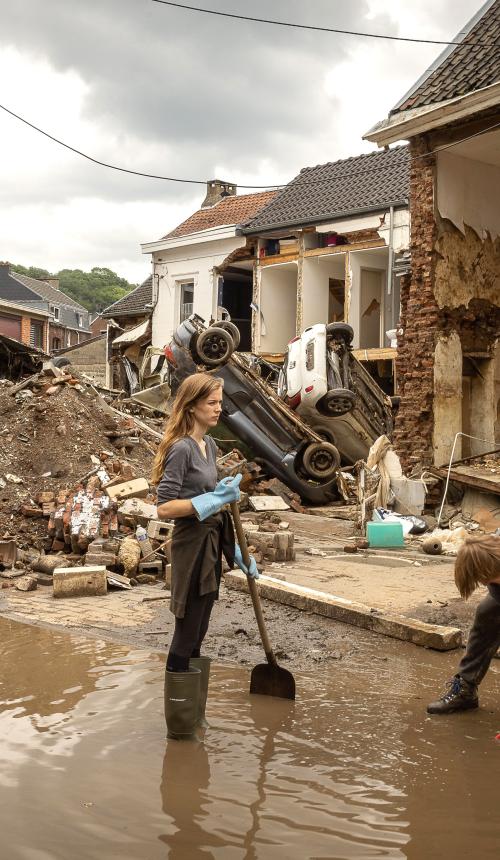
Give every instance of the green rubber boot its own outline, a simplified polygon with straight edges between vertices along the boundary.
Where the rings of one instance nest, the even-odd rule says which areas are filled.
[[[179,672],[165,671],[165,689],[164,693],[165,713],[167,728],[167,737],[180,740],[189,740],[195,737],[195,730],[198,724],[201,672],[198,668],[191,668],[185,672]]]
[[[199,669],[201,673],[198,718],[198,726],[206,729],[209,725],[205,718],[205,714],[208,692],[211,658],[201,656],[196,658],[190,658],[189,664],[191,668]]]

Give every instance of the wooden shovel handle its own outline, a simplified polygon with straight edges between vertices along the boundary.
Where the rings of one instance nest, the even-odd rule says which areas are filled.
[[[268,663],[275,666],[278,664],[272,648],[269,638],[263,615],[259,592],[254,578],[247,574],[248,586],[253,605],[259,631],[262,642]],[[238,502],[231,502],[231,509],[237,537],[241,551],[244,564],[249,570],[250,560],[250,556],[246,539],[241,520],[239,509]]]

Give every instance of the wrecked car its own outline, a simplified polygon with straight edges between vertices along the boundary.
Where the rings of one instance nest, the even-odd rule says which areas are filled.
[[[281,480],[309,503],[324,504],[338,497],[337,481],[340,456],[335,446],[324,440],[291,410],[286,405],[256,372],[242,354],[236,353],[237,336],[233,331],[236,327],[228,321],[219,321],[207,327],[202,318],[195,314],[179,325],[165,351],[170,370],[169,383],[173,394],[184,378],[202,366],[208,370],[215,369],[224,382],[222,412],[222,422],[239,439],[251,448],[257,461],[264,464],[269,473]]]
[[[290,341],[278,383],[278,395],[324,439],[336,447],[340,453],[343,465],[352,464],[361,459],[365,459],[372,444],[380,435],[391,435],[393,423],[391,399],[380,388],[363,366],[352,354],[353,329],[346,323],[337,323],[312,325]]]

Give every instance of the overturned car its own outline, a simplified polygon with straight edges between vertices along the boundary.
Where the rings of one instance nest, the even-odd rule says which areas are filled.
[[[177,328],[172,340],[165,349],[165,355],[170,368],[169,383],[173,394],[184,379],[202,366],[208,370],[215,370],[224,381],[222,412],[222,421],[239,439],[251,448],[257,461],[261,461],[268,471],[300,495],[304,501],[314,504],[323,504],[339,497],[338,490],[339,452],[333,444],[323,439],[284,403],[272,388],[257,373],[243,355],[235,352],[238,342],[239,331],[230,321],[220,321],[206,328],[202,318],[193,314]]]
[[[344,465],[351,464],[361,459],[365,459],[372,444],[380,435],[391,435],[393,424],[391,398],[383,392],[363,366],[352,354],[351,344],[354,330],[347,323],[332,323],[311,325],[299,336],[290,340],[278,383],[278,395],[324,439],[336,447]]]

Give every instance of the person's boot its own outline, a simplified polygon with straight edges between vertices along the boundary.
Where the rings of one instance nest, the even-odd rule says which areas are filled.
[[[188,671],[182,672],[165,671],[165,687],[164,694],[165,716],[167,727],[167,737],[180,740],[192,739],[198,724],[201,671],[196,668],[189,668]]]
[[[198,724],[200,727],[207,728],[209,724],[206,720],[205,714],[208,691],[211,661],[209,657],[199,656],[201,657],[190,658],[189,663],[190,667],[199,669],[201,671],[200,688],[198,719]]]
[[[451,680],[447,689],[443,694],[441,698],[431,703],[427,707],[428,714],[445,714],[465,710],[474,709],[478,707],[478,698],[477,685],[468,682],[457,674]]]

